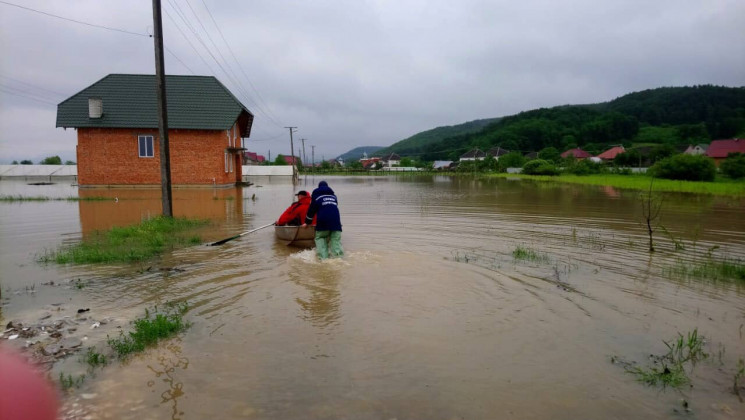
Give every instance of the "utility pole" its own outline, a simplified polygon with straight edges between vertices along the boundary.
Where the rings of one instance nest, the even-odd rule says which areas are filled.
[[[293,131],[298,128],[296,127],[284,127],[289,129],[290,133],[291,149],[291,154],[293,162],[292,165],[293,171],[292,175],[293,181],[294,184],[297,179],[296,172],[296,163],[294,155],[293,133]]]
[[[158,104],[159,140],[159,148],[161,176],[162,204],[163,215],[167,217],[173,217],[172,204],[171,175],[170,166],[170,155],[168,133],[167,104],[166,95],[163,42],[162,25],[161,4],[160,0],[153,0],[154,41],[156,74],[156,85]]]
[[[315,145],[311,145],[312,151],[312,166],[314,172],[315,170],[315,166],[314,153]]]
[[[268,153],[268,162],[271,162],[271,151],[269,148]]]
[[[308,164],[307,163],[305,151],[305,138],[303,138],[301,139],[302,145],[302,153],[303,155],[302,162],[304,166]]]

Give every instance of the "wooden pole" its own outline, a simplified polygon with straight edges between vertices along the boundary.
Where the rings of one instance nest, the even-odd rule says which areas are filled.
[[[159,139],[162,199],[162,203],[163,215],[167,217],[173,217],[172,204],[171,176],[170,165],[170,157],[168,133],[167,103],[166,96],[163,44],[162,25],[161,4],[160,0],[153,0],[154,39],[155,49],[156,84],[158,104]]]

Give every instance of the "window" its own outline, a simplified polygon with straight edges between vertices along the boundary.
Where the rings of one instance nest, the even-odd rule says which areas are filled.
[[[153,146],[154,137],[151,135],[139,135],[138,138],[139,157],[154,157],[154,144]]]

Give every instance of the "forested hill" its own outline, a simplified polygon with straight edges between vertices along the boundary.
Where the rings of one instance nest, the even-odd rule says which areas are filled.
[[[429,145],[434,144],[447,138],[469,133],[478,132],[491,123],[500,120],[498,118],[476,120],[453,126],[444,126],[421,132],[378,151],[375,155],[382,156],[392,152],[404,156],[410,156],[414,157],[423,150],[426,150]]]
[[[339,156],[335,159],[342,159],[346,161],[359,160],[365,153],[369,156],[373,156],[379,150],[383,148],[382,146],[362,146],[353,149]]]
[[[495,120],[478,130],[439,137],[424,135],[440,129],[429,130],[397,143],[385,149],[419,160],[430,161],[441,159],[457,160],[460,155],[475,147],[485,150],[495,146],[526,153],[539,151],[547,147],[556,147],[560,152],[575,147],[580,147],[591,153],[600,153],[610,145],[621,144],[627,147],[644,144],[665,144],[673,146],[701,143],[708,143],[713,139],[745,137],[745,87],[734,88],[708,85],[689,87],[667,87],[632,93],[604,103],[585,105],[569,105],[532,110]],[[417,137],[420,141],[410,142]]]

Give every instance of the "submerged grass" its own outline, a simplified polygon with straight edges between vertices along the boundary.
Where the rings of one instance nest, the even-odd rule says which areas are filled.
[[[202,243],[201,237],[189,231],[195,228],[204,225],[207,221],[182,218],[171,218],[159,216],[136,225],[125,227],[116,227],[104,232],[98,232],[92,237],[73,246],[59,249],[55,251],[47,251],[36,260],[40,262],[55,262],[59,264],[71,263],[76,264],[142,261],[158,255],[168,250]]]
[[[491,176],[502,177],[528,179],[547,182],[608,186],[625,189],[645,191],[649,189],[651,176],[640,174],[628,175],[612,174],[582,175],[562,174],[558,176],[545,176],[514,174],[496,174]],[[736,180],[718,179],[714,182],[694,181],[684,181],[661,179],[655,178],[652,192],[677,192],[734,196],[745,196],[745,180]]]
[[[177,304],[167,304],[165,310],[160,312],[156,308],[153,314],[146,310],[145,317],[134,321],[134,331],[129,332],[128,335],[122,333],[118,338],[109,338],[108,343],[120,359],[132,353],[143,351],[146,347],[156,343],[160,340],[170,337],[188,328],[189,323],[183,321],[183,315],[188,309],[187,303],[179,303]]]
[[[691,370],[698,362],[708,358],[709,354],[704,351],[705,342],[704,337],[699,335],[696,328],[684,336],[679,333],[677,338],[669,342],[662,340],[669,351],[663,355],[650,355],[651,366],[641,367],[627,362],[625,367],[626,371],[636,376],[638,381],[647,385],[678,388],[691,382],[685,367],[690,364]]]
[[[663,268],[663,275],[673,279],[695,279],[715,281],[727,281],[745,285],[745,265],[742,261],[725,258],[718,259],[711,257],[701,261],[689,261],[679,260],[673,265],[669,267]]]
[[[515,260],[525,260],[535,262],[548,262],[549,258],[546,254],[540,253],[531,248],[519,245],[513,250],[512,255]]]
[[[96,196],[90,197],[58,197],[38,196],[6,195],[0,195],[0,202],[32,202],[55,201],[111,201],[113,198]]]

